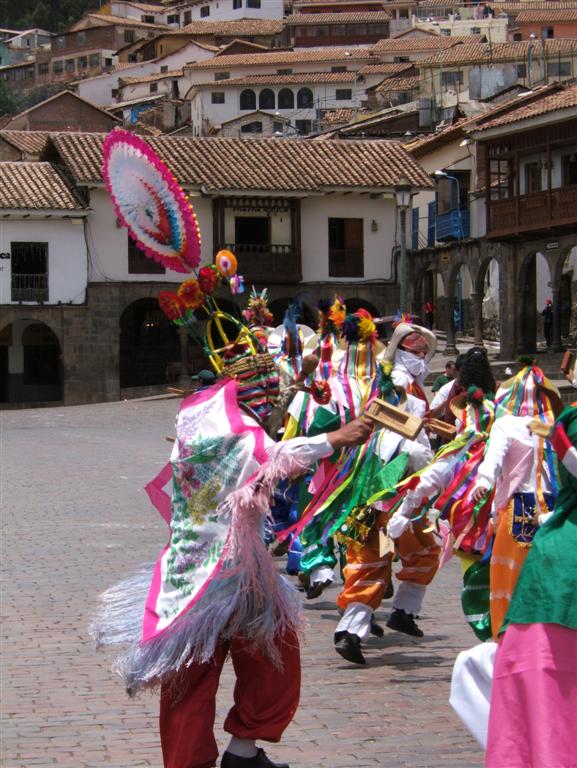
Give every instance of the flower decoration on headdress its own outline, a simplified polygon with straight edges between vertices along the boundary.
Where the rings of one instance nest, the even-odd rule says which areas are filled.
[[[375,341],[377,337],[376,327],[371,315],[366,310],[362,309],[354,313],[346,315],[342,330],[343,336],[350,342],[358,341],[365,342]]]
[[[205,299],[205,295],[202,290],[197,279],[191,278],[182,282],[177,290],[177,294],[186,308],[189,308],[194,310],[200,308],[203,304]]]
[[[394,405],[398,405],[400,401],[400,396],[395,387],[392,377],[393,363],[390,361],[383,361],[378,364],[377,369],[376,382],[377,396]]]
[[[359,330],[359,337],[361,341],[373,341],[377,339],[377,332],[375,324],[371,315],[367,310],[361,309],[356,312],[360,319],[358,330]]]
[[[220,279],[219,273],[214,265],[210,266],[206,266],[201,268],[198,273],[198,281],[201,289],[205,294],[210,295],[215,291],[218,286]]]
[[[346,308],[340,297],[335,297],[335,299],[329,310],[328,317],[338,331],[343,328],[346,316]]]
[[[236,274],[237,270],[237,260],[234,254],[230,250],[224,249],[218,252],[215,257],[215,263],[216,267],[222,276],[230,278]]]
[[[247,304],[247,308],[242,311],[242,315],[247,322],[249,326],[273,326],[274,318],[268,307],[268,292],[265,287],[259,294],[252,285],[251,293]]]
[[[159,305],[162,311],[169,320],[177,324],[183,324],[186,320],[186,307],[180,296],[170,291],[161,291],[158,297]]]
[[[406,323],[411,324],[413,321],[413,317],[409,313],[405,313],[398,310],[396,314],[394,315],[394,319],[392,323],[392,329],[396,328],[400,323]]]

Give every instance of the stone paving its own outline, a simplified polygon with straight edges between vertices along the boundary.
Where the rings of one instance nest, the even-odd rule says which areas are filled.
[[[166,528],[149,503],[143,488],[166,461],[170,448],[164,437],[172,433],[178,400],[155,399],[75,407],[6,411],[1,413],[0,463],[2,502],[2,750],[0,764],[4,768],[43,766],[72,766],[79,768],[161,766],[157,726],[157,699],[151,694],[129,701],[119,680],[109,671],[113,654],[94,651],[87,629],[97,594],[141,564],[154,559],[166,540]],[[482,765],[482,755],[448,705],[451,668],[457,652],[476,643],[462,618],[459,601],[459,566],[451,561],[430,589],[421,622],[427,636],[419,641],[387,630],[384,639],[370,641],[366,652],[369,666],[361,668],[345,663],[331,648],[337,617],[334,605],[336,586],[304,606],[310,626],[303,652],[303,685],[301,706],[282,743],[269,748],[270,757],[289,760],[292,768],[402,768],[447,768]],[[218,702],[217,736],[223,749],[227,742],[221,726],[232,697],[233,674],[226,665]],[[385,605],[377,617],[386,620]]]

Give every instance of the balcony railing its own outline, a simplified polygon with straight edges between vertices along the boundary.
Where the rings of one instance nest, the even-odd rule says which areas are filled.
[[[289,244],[243,244],[227,243],[218,247],[232,250],[239,260],[239,273],[243,275],[246,283],[255,282],[264,282],[268,284],[301,282],[302,277],[301,260],[295,248]]]
[[[18,301],[31,301],[40,302],[48,301],[48,276],[46,273],[36,274],[23,274],[13,273],[11,280],[11,299],[13,302]]]
[[[470,212],[466,209],[461,210],[452,210],[445,214],[437,215],[436,220],[436,240],[440,242],[470,238]]]
[[[502,200],[489,201],[487,211],[487,236],[495,237],[532,231],[547,230],[557,226],[572,225],[577,225],[577,185],[572,185]]]

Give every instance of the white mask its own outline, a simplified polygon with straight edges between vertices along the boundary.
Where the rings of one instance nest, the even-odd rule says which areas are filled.
[[[397,350],[396,354],[401,362],[411,375],[412,375],[416,378],[422,378],[426,377],[429,371],[429,367],[427,362],[424,358],[420,358],[413,354],[405,350]]]

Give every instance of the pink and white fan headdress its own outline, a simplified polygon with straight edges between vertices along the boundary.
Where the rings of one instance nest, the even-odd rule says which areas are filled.
[[[201,239],[195,213],[186,196],[171,171],[142,138],[128,131],[116,129],[106,136],[103,146],[103,171],[105,182],[119,220],[126,227],[137,244],[148,256],[168,268],[178,272],[191,272],[199,265],[201,258]]]

